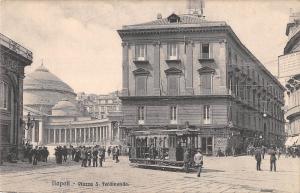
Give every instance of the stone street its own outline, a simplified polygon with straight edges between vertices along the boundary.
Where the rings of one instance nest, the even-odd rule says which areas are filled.
[[[286,158],[282,156],[277,162],[277,172],[269,172],[269,156],[266,156],[262,163],[262,171],[256,171],[254,157],[248,156],[241,156],[239,157],[204,157],[204,171],[199,179],[195,173],[170,172],[166,171],[154,170],[136,168],[129,166],[128,157],[121,157],[120,163],[114,163],[112,159],[107,159],[103,168],[94,168],[92,167],[82,168],[79,163],[70,162],[61,166],[54,165],[53,157],[49,164],[39,163],[39,165],[34,167],[26,163],[11,164],[5,163],[0,167],[1,171],[0,180],[0,191],[5,192],[104,192],[169,192],[269,192],[299,192],[300,188],[300,158]]]

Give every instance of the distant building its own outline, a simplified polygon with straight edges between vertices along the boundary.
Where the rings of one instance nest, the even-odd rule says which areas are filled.
[[[107,118],[109,113],[111,112],[120,111],[121,102],[119,98],[119,91],[115,91],[106,95],[86,94],[81,92],[77,94],[77,100],[81,108],[88,112],[90,116],[94,117],[98,119],[102,119]]]
[[[115,145],[120,143],[119,136],[119,119],[110,118],[97,119],[91,116],[80,107],[73,89],[53,74],[42,65],[24,79],[24,121],[29,125],[26,130],[24,140],[35,145],[45,145],[50,146],[63,145],[67,145],[71,144],[76,146],[81,145]]]
[[[0,160],[5,159],[9,151],[11,151],[13,147],[17,156],[22,146],[22,140],[24,133],[22,121],[23,113],[23,90],[24,68],[32,63],[33,55],[32,57],[32,52],[2,34],[0,34],[0,101],[0,149],[1,155]]]
[[[281,81],[285,86],[287,90],[286,98],[287,106],[285,116],[288,121],[286,131],[289,137],[294,137],[293,139],[289,138],[287,142],[289,146],[296,144],[300,145],[300,140],[299,136],[300,132],[300,11],[296,12],[292,12],[290,16],[290,20],[286,28],[286,35],[288,36],[288,40],[286,45],[284,49],[284,54],[278,57],[279,63],[279,77]]]
[[[133,157],[141,158],[149,154],[149,148],[156,148],[158,155],[168,155],[163,159],[172,159],[182,157],[179,152],[179,148],[200,148],[204,154],[216,154],[219,147],[223,153],[237,137],[241,143],[236,146],[241,151],[245,151],[245,147],[256,140],[261,140],[266,145],[282,145],[284,136],[284,120],[282,108],[284,104],[283,96],[284,88],[279,82],[240,41],[229,25],[221,21],[208,21],[196,14],[188,14],[178,15],[174,13],[166,18],[158,17],[156,20],[140,24],[123,26],[118,32],[122,40],[123,56],[122,64],[123,74],[123,89],[120,98],[122,102],[122,112],[124,116],[121,129],[131,134],[130,141],[132,148],[131,153]]]

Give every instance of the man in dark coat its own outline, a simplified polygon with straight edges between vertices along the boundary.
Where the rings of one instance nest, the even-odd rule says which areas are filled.
[[[98,167],[98,151],[96,147],[94,147],[92,152],[93,166],[94,167]]]
[[[258,148],[256,148],[255,152],[256,166],[257,171],[261,171],[261,164],[262,154],[260,149]]]
[[[276,157],[276,153],[275,148],[274,148],[270,150],[270,171],[272,171],[274,167],[274,172],[276,172],[276,159],[277,161]]]
[[[183,158],[184,164],[184,170],[187,174],[189,171],[190,156],[189,151],[186,149],[184,153],[184,157],[183,155],[184,160]]]

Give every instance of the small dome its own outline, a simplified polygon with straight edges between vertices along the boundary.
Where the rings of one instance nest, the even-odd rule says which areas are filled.
[[[52,111],[52,115],[55,116],[77,116],[81,114],[79,112],[76,105],[69,101],[65,99],[64,99],[60,101],[55,105],[53,106]]]

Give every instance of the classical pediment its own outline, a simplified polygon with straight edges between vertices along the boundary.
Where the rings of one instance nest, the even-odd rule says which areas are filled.
[[[207,66],[205,66],[203,67],[199,69],[198,68],[198,72],[199,74],[212,73],[214,74],[215,73],[215,69],[212,68]]]
[[[182,74],[182,70],[179,69],[174,67],[172,67],[166,70],[165,69],[165,73],[168,75],[173,74]]]
[[[148,75],[151,73],[149,71],[143,68],[139,68],[133,71],[134,76],[135,75]]]

